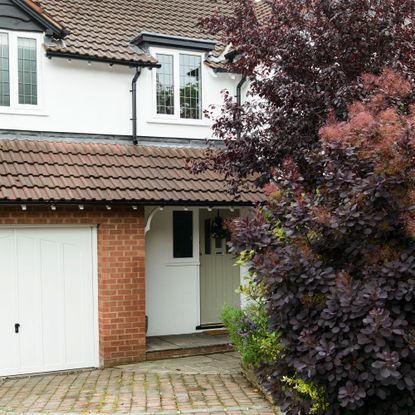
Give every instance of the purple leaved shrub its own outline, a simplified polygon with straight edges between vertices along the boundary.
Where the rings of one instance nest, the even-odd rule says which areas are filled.
[[[298,389],[288,388],[284,378],[299,379],[324,391],[327,408],[312,412],[317,414],[340,415],[415,415],[415,106],[410,106],[413,84],[391,70],[385,69],[379,76],[365,75],[361,80],[368,97],[349,106],[347,120],[339,122],[333,115],[320,131],[320,144],[304,152],[308,171],[313,173],[313,181],[307,181],[295,161],[288,157],[274,173],[274,183],[266,186],[268,202],[256,211],[252,218],[236,220],[233,231],[233,248],[238,253],[249,257],[248,265],[255,281],[265,287],[265,298],[271,331],[278,332],[281,349],[278,359],[271,363],[264,362],[257,372],[261,380],[287,415],[310,414],[311,400]]]

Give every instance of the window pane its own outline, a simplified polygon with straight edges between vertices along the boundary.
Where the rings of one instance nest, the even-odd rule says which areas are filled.
[[[204,230],[205,238],[205,253],[206,255],[210,255],[211,253],[211,223],[210,219],[206,219],[205,222]]]
[[[199,56],[180,54],[180,118],[197,119],[201,119],[201,57]]]
[[[193,258],[193,212],[173,212],[173,258]]]
[[[173,59],[172,55],[157,54],[157,58],[160,65],[161,63],[161,67],[157,69],[156,81],[157,85],[157,114],[174,114],[174,80]]]
[[[9,67],[9,44],[8,35],[4,33],[0,33],[0,106],[10,106],[10,90]]]
[[[19,100],[19,104],[37,105],[38,98],[37,97],[37,74],[36,39],[18,38],[18,80]]]

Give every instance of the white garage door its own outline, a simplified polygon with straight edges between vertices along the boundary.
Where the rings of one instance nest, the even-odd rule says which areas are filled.
[[[93,228],[0,228],[0,376],[98,366],[96,339],[97,323],[94,297],[95,293],[93,260],[94,250]]]

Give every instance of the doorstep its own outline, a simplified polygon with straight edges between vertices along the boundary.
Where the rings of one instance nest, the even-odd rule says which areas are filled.
[[[174,358],[228,352],[233,350],[227,332],[223,330],[213,330],[194,334],[175,335],[167,336],[156,336],[147,338],[147,347],[146,360],[158,360]]]

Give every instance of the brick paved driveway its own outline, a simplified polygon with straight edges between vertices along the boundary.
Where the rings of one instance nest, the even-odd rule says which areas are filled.
[[[164,415],[187,414],[252,414],[269,415],[277,413],[258,391],[252,388],[239,371],[239,361],[237,355],[232,353],[194,357],[155,362],[149,362],[109,369],[87,371],[69,374],[57,374],[5,380],[0,385],[0,414],[42,414],[46,413],[60,414],[64,413],[71,414],[91,413],[102,414],[135,414],[139,415],[150,414]]]

